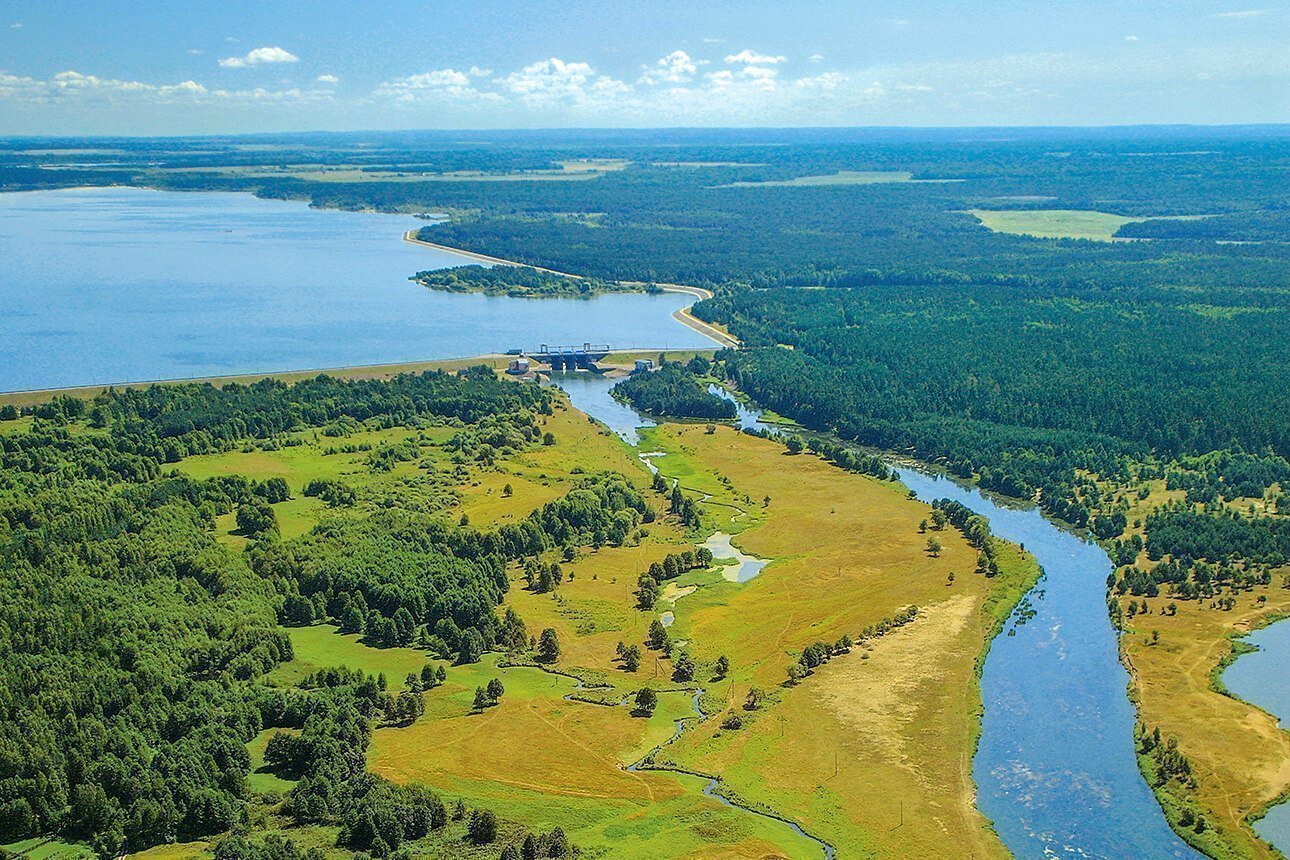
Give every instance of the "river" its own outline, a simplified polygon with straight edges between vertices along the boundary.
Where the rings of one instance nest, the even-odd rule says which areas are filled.
[[[1004,631],[993,643],[981,676],[984,711],[981,740],[973,766],[980,810],[992,820],[1004,844],[1018,857],[1201,858],[1173,833],[1137,767],[1132,738],[1135,714],[1126,694],[1129,677],[1119,658],[1117,638],[1105,606],[1105,580],[1112,567],[1109,557],[1093,542],[1051,523],[1033,506],[1015,506],[945,478],[901,466],[901,481],[925,501],[951,497],[989,519],[994,534],[1022,545],[1036,557],[1046,574],[1019,606]],[[610,415],[598,402],[611,382],[588,377],[569,389],[575,406],[585,407],[630,442],[640,418],[621,405]],[[758,427],[760,415],[749,404],[740,404],[739,424]]]
[[[5,310],[0,331],[0,391],[449,358],[539,346],[606,342],[616,348],[690,348],[715,346],[712,341],[671,319],[672,312],[693,302],[694,296],[623,294],[584,299],[527,300],[434,292],[407,280],[418,270],[468,264],[468,259],[401,241],[404,231],[426,224],[411,217],[312,209],[300,202],[260,200],[248,194],[160,192],[133,188],[96,188],[0,194],[0,304]]]

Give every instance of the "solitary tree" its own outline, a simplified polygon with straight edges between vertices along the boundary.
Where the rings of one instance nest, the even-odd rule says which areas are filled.
[[[647,717],[652,715],[657,705],[657,695],[651,688],[643,688],[636,693],[635,700],[635,708],[634,712]]]
[[[468,834],[470,839],[477,844],[486,844],[491,843],[496,839],[498,827],[495,814],[488,810],[475,810],[471,815],[468,827]]]
[[[721,655],[717,659],[714,667],[717,678],[724,678],[728,674],[729,668],[729,661],[725,655]]]
[[[541,633],[538,645],[538,658],[541,662],[552,663],[558,659],[560,652],[560,648],[556,632],[551,628],[546,628]]]
[[[493,678],[487,683],[486,692],[489,698],[494,704],[501,698],[505,691],[502,683],[498,678]]]
[[[926,549],[929,554],[934,557],[938,557],[943,548],[939,540],[935,537],[930,537],[927,541]]]
[[[483,687],[478,687],[476,690],[472,707],[474,711],[483,711],[490,703],[489,696]]]

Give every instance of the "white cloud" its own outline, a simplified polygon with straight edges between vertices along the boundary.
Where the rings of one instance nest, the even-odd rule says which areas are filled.
[[[1139,41],[1139,37],[1135,35],[1128,35],[1124,37],[1125,41],[1131,42],[1135,42]]]
[[[1230,19],[1248,19],[1263,16],[1267,10],[1255,9],[1243,10],[1215,13],[1211,17]]]
[[[681,50],[677,50],[660,59],[652,66],[642,66],[643,73],[638,82],[644,84],[653,85],[666,83],[673,84],[682,84],[690,82],[698,69],[698,63],[691,58],[689,54]]]
[[[597,74],[589,64],[578,62],[566,62],[556,57],[531,64],[500,79],[497,85],[523,102],[533,105],[546,105],[559,102],[588,106],[594,105],[607,98],[611,99],[629,94],[631,88],[622,81]]]
[[[21,29],[24,25],[20,22],[15,22],[10,25],[10,29]]]
[[[194,55],[195,56],[205,54],[204,50],[196,48],[191,48],[186,52],[190,55]]]
[[[745,49],[737,54],[730,55],[724,58],[726,63],[732,63],[755,64],[759,65],[766,64],[776,64],[784,62],[788,59],[784,56],[760,54],[749,49]]]
[[[227,68],[240,68],[264,64],[293,63],[298,62],[299,58],[295,55],[279,47],[266,47],[255,48],[242,57],[230,57],[219,60],[219,66]]]
[[[425,101],[459,100],[468,102],[473,100],[496,101],[501,99],[494,93],[484,93],[476,89],[471,82],[472,73],[480,70],[473,69],[469,73],[450,68],[446,68],[404,77],[381,83],[373,92],[377,96],[392,99],[399,104],[414,104]]]
[[[803,90],[811,90],[832,91],[836,90],[846,82],[846,76],[837,72],[826,72],[819,75],[806,77],[793,81],[794,86]]]
[[[476,66],[471,66],[468,73],[472,77],[488,77],[492,75],[493,71],[491,68],[483,68]]]
[[[809,57],[809,61],[813,63],[818,63],[822,62],[826,58],[821,54],[817,53],[813,54]]]
[[[332,85],[339,83],[339,78],[332,74],[324,74],[316,77],[316,82],[323,84]]]
[[[701,40],[705,43],[710,44],[718,44],[723,43],[726,41],[724,38],[714,37],[706,37]]]

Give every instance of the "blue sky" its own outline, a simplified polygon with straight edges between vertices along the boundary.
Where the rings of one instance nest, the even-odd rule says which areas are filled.
[[[0,134],[188,134],[333,129],[685,126],[940,125],[1070,125],[1281,122],[1290,120],[1290,9],[1283,0],[1163,0],[852,2],[456,2],[195,2],[8,0],[0,6]]]

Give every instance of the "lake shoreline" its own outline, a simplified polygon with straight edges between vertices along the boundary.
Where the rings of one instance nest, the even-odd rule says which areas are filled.
[[[0,405],[10,404],[21,407],[41,404],[61,395],[84,399],[93,397],[109,388],[143,388],[155,385],[211,384],[215,385],[250,384],[263,379],[274,379],[290,383],[314,377],[321,374],[346,379],[388,379],[402,373],[417,373],[434,370],[452,371],[482,364],[501,371],[516,356],[500,353],[485,353],[471,356],[415,361],[329,367],[323,368],[266,371],[230,374],[99,383],[83,385],[0,392]],[[611,352],[605,359],[609,367],[627,366],[634,357],[644,354],[669,353],[684,356],[715,353],[717,347],[683,349],[637,349]]]
[[[562,277],[579,278],[583,276],[540,266],[536,266],[429,241],[417,238],[421,228],[405,231],[403,240],[411,244],[463,257],[483,264],[531,268],[538,271]],[[726,332],[693,316],[688,306],[673,312],[672,319],[727,348],[736,348],[741,343],[738,339]],[[700,300],[711,299],[715,294],[706,288],[689,285],[661,283],[653,285],[662,291],[692,295]],[[643,282],[621,282],[633,285],[639,284],[643,293],[647,285]]]

